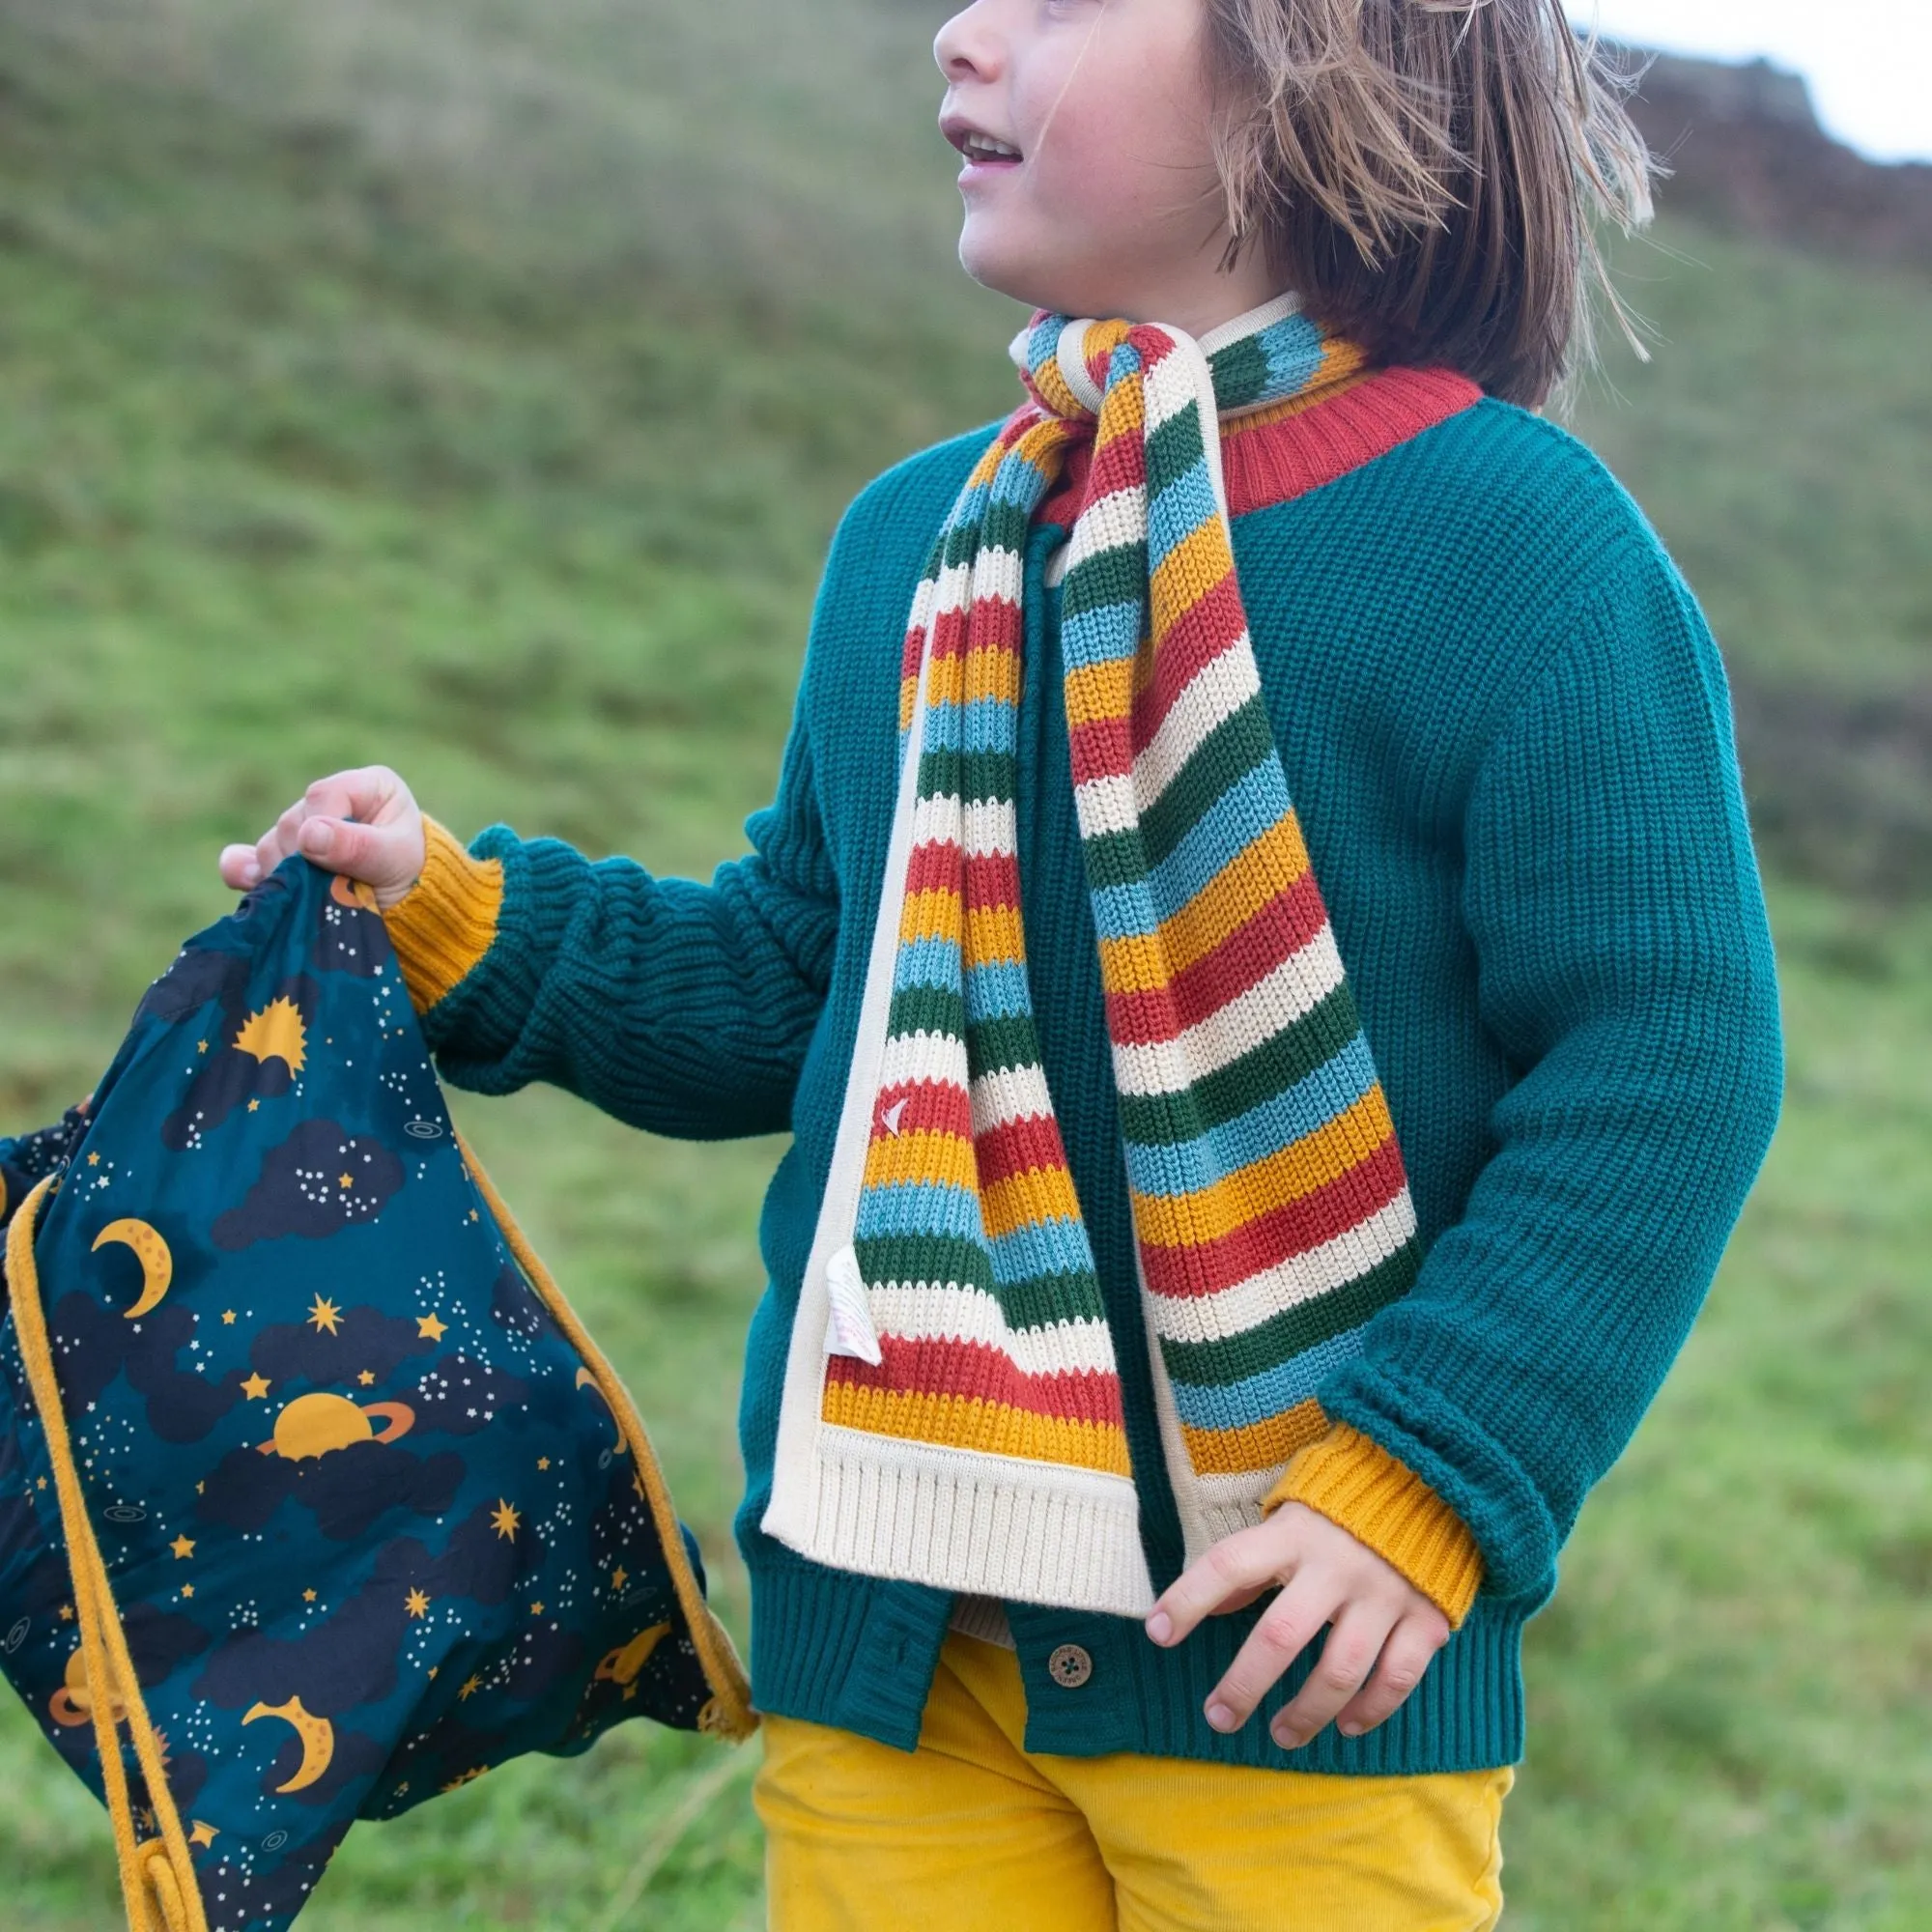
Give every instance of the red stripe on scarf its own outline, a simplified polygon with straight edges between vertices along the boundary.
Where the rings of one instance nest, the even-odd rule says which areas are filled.
[[[1179,1249],[1140,1243],[1144,1279],[1151,1292],[1175,1300],[1221,1292],[1337,1237],[1390,1204],[1406,1185],[1404,1164],[1396,1139],[1391,1133],[1361,1162],[1307,1195],[1264,1212],[1218,1238]]]
[[[1143,1045],[1172,1040],[1181,1032],[1205,1020],[1264,978],[1320,933],[1326,922],[1326,911],[1311,869],[1223,940],[1220,945],[1179,974],[1166,988],[1112,994],[1106,998],[1110,1037],[1122,1043]]]
[[[871,1390],[952,1396],[987,1402],[1044,1416],[1122,1427],[1123,1418],[1118,1377],[1094,1370],[1031,1376],[1020,1371],[1008,1356],[981,1344],[952,1339],[907,1339],[887,1334],[878,1337],[883,1360],[876,1366],[838,1354],[827,1358],[827,1379]]]

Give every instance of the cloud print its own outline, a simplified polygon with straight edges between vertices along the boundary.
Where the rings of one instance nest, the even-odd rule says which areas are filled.
[[[499,1270],[493,1286],[491,1312],[494,1319],[503,1326],[527,1339],[535,1339],[554,1325],[548,1310],[515,1266],[506,1263]]]
[[[347,1227],[371,1222],[402,1187],[405,1176],[402,1160],[389,1149],[368,1135],[354,1135],[332,1120],[307,1120],[265,1157],[262,1174],[242,1202],[216,1218],[211,1234],[216,1247],[233,1253],[255,1242],[294,1236],[322,1240]]]
[[[289,1497],[312,1511],[321,1533],[336,1542],[359,1541],[391,1508],[433,1517],[447,1509],[462,1482],[464,1459],[450,1451],[421,1459],[399,1447],[368,1440],[298,1462],[252,1448],[236,1448],[225,1455],[206,1478],[195,1511],[199,1520],[249,1534],[263,1529]]]
[[[280,1097],[294,1083],[294,1071],[279,1055],[262,1059],[231,1043],[248,1017],[245,973],[233,999],[225,997],[220,1023],[208,1057],[194,1077],[180,1107],[164,1120],[161,1130],[162,1145],[175,1151],[185,1151],[220,1126],[240,1105],[251,1097]],[[286,1001],[299,1011],[305,1028],[313,1019],[317,995],[314,981],[302,974],[284,980],[270,1000]]]
[[[242,1396],[232,1378],[214,1378],[178,1369],[177,1356],[194,1336],[194,1317],[185,1304],[168,1301],[131,1324],[115,1308],[77,1289],[62,1296],[52,1310],[50,1325],[58,1357],[63,1405],[71,1418],[81,1413],[124,1369],[129,1386],[145,1399],[149,1428],[163,1441],[180,1444],[201,1440]]]
[[[193,1694],[225,1709],[241,1709],[257,1700],[279,1703],[298,1694],[308,1712],[332,1719],[393,1693],[398,1662],[411,1621],[407,1604],[411,1590],[420,1591],[432,1600],[460,1595],[492,1606],[504,1602],[519,1580],[538,1567],[545,1551],[542,1539],[526,1527],[510,1540],[497,1535],[492,1523],[494,1502],[480,1507],[460,1524],[440,1557],[415,1538],[398,1538],[379,1550],[367,1581],[333,1613],[300,1634],[274,1637],[253,1628],[233,1633],[215,1651],[192,1686]]]
[[[135,1019],[152,1016],[169,1024],[178,1024],[212,1001],[220,1001],[224,1018],[239,1024],[243,1014],[250,961],[246,955],[210,949],[185,948],[168,968],[149,988],[136,1010]]]
[[[301,1379],[317,1386],[352,1381],[367,1371],[383,1381],[408,1357],[433,1353],[437,1344],[420,1334],[415,1320],[389,1316],[372,1304],[355,1304],[341,1311],[331,1328],[317,1328],[310,1321],[264,1326],[250,1344],[250,1365],[278,1385]]]
[[[417,1428],[468,1436],[487,1427],[500,1411],[526,1403],[531,1386],[526,1379],[460,1353],[439,1359],[418,1383],[413,1402]]]

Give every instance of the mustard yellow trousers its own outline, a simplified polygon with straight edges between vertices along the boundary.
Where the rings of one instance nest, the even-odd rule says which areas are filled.
[[[946,1640],[915,1754],[797,1719],[767,1716],[754,1801],[766,1832],[770,1924],[776,1932],[1489,1932],[1501,1914],[1499,1816],[1513,1775],[1507,1770],[1395,1777],[1347,1777],[1123,1754],[1080,1759],[1024,1751],[1025,1695],[1012,1653],[955,1632]]]

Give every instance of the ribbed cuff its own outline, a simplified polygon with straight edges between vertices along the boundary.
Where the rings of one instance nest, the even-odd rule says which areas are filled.
[[[503,896],[503,867],[499,859],[477,860],[441,824],[424,815],[425,860],[421,874],[410,891],[385,915],[385,925],[414,1009],[424,1013],[458,985],[485,955],[495,938]]]
[[[1460,1628],[1474,1601],[1484,1573],[1480,1551],[1464,1523],[1425,1482],[1368,1436],[1338,1421],[1321,1439],[1297,1453],[1264,1501],[1264,1514],[1289,1501],[1299,1502],[1339,1525],[1388,1562]]]

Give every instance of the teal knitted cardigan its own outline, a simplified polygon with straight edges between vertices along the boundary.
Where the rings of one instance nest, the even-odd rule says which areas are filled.
[[[1401,1712],[1354,1741],[1328,1729],[1293,1754],[1269,1741],[1265,1720],[1307,1673],[1306,1655],[1239,1734],[1212,1732],[1201,1707],[1260,1608],[1213,1620],[1171,1652],[1128,1620],[1010,1605],[1034,1750],[1080,1755],[1121,1750],[1341,1773],[1403,1774],[1499,1766],[1521,1754],[1520,1630],[1554,1588],[1557,1555],[1585,1495],[1620,1453],[1683,1342],[1771,1136],[1783,1075],[1775,971],[1719,657],[1694,601],[1634,503],[1579,443],[1519,409],[1396,371],[1254,437],[1233,539],[1267,709],[1406,1155],[1426,1255],[1417,1281],[1318,1393],[1322,1407],[1419,1476],[1474,1538],[1483,1577],[1471,1609]],[[655,1133],[703,1140],[791,1130],[759,1223],[768,1284],[750,1332],[739,1425],[749,1489],[736,1527],[753,1584],[752,1674],[757,1706],[912,1748],[952,1605],[947,1593],[820,1568],[763,1536],[788,1334],[833,1144],[893,815],[900,653],[907,603],[932,535],[991,430],[929,448],[876,479],[849,508],[831,546],[774,803],[746,821],[752,849],[700,884],[491,827],[469,848],[497,884],[487,919],[433,988],[424,1025],[447,1081],[495,1094],[545,1079]],[[1092,919],[1075,820],[1048,557],[1072,520],[1064,496],[1036,516],[1026,552],[1028,628],[1017,784],[1022,903],[1040,1044],[1117,1341],[1147,1557],[1157,1589],[1178,1574],[1182,1545],[1154,1418]],[[1069,1642],[1093,1659],[1084,1683],[1057,1682],[1046,1660]]]

